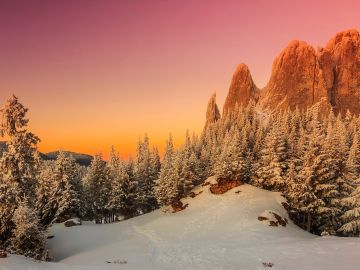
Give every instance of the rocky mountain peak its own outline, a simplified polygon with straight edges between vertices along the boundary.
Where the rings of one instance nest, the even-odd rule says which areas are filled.
[[[229,91],[225,102],[223,111],[223,115],[226,115],[232,110],[236,107],[236,104],[246,106],[250,99],[257,99],[257,88],[254,83],[248,66],[242,63],[238,65],[232,77],[231,83],[229,89]]]
[[[248,67],[244,64],[240,64],[235,70],[224,106],[223,115],[226,115],[238,105],[247,105],[250,99],[254,99],[258,105],[270,112],[274,111],[299,108],[304,109],[318,103],[321,113],[326,113],[333,109],[335,113],[345,114],[347,110],[355,114],[360,114],[360,33],[353,29],[339,33],[332,38],[325,47],[316,49],[304,41],[294,40],[290,42],[274,60],[270,79],[267,85],[261,90],[257,89],[253,81]]]
[[[219,120],[221,116],[220,113],[220,112],[216,103],[216,93],[214,93],[211,97],[209,101],[207,106],[206,117],[206,126],[211,123],[214,123]]]

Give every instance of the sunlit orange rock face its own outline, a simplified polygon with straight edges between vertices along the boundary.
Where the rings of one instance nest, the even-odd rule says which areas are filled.
[[[217,105],[216,102],[216,94],[213,94],[208,103],[206,114],[206,122],[205,126],[207,126],[209,124],[214,123],[219,120],[221,116]]]
[[[274,111],[299,108],[304,109],[315,104],[320,104],[320,112],[325,113],[329,112],[331,108],[337,113],[345,114],[347,110],[355,114],[360,114],[360,36],[358,31],[354,30],[349,30],[340,33],[330,40],[326,47],[316,49],[302,41],[291,41],[288,45],[276,58],[273,64],[271,76],[267,85],[262,90],[258,91],[251,78],[250,72],[246,66],[242,64],[238,66],[232,80],[228,95],[224,107],[224,114],[235,109],[236,103],[246,105],[250,99],[255,99],[260,106],[270,111]]]
[[[223,109],[223,115],[226,115],[238,105],[242,105],[246,106],[250,99],[257,99],[258,94],[258,90],[254,83],[252,78],[250,72],[249,68],[244,64],[237,65],[237,67],[233,75],[231,83],[229,90]]]
[[[331,103],[334,107],[336,111],[344,113],[348,109],[352,112],[358,114],[360,113],[360,33],[356,30],[350,30],[337,34],[334,38],[330,40],[326,47],[326,49],[332,54],[334,70],[334,83],[331,98]]]
[[[280,54],[275,60],[273,64],[272,73],[268,85],[262,90],[260,103],[266,108],[273,110],[284,110],[288,108],[293,109],[297,107],[300,109],[306,108],[318,102],[324,103],[325,108],[328,103],[327,91],[328,87],[324,79],[322,67],[320,67],[317,55],[315,49],[306,43],[301,41],[292,41]]]

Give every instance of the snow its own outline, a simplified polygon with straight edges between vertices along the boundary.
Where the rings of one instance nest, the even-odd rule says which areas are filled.
[[[0,270],[58,270],[139,269],[208,269],[267,269],[262,263],[273,263],[272,269],[296,270],[317,269],[359,269],[360,263],[357,258],[360,247],[360,238],[319,237],[312,235],[299,228],[290,221],[287,226],[269,227],[268,223],[259,221],[258,217],[271,211],[287,218],[287,214],[281,204],[284,200],[279,193],[270,192],[248,185],[244,185],[233,189],[222,195],[212,195],[208,186],[194,188],[195,193],[203,192],[194,198],[187,198],[182,201],[190,205],[184,210],[177,213],[171,213],[164,208],[142,216],[116,223],[102,225],[85,222],[80,226],[67,228],[62,224],[53,225],[50,233],[56,236],[48,241],[48,248],[57,261],[56,263],[37,262],[20,256],[10,255],[9,258],[0,259]]]

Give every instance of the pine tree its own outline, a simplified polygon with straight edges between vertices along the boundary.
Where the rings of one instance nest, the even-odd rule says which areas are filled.
[[[0,233],[1,237],[0,241],[3,243],[7,242],[15,225],[12,219],[15,211],[21,202],[26,200],[32,208],[34,202],[34,198],[37,172],[39,165],[39,160],[36,147],[40,139],[26,129],[29,121],[26,117],[28,109],[21,104],[16,96],[12,96],[0,111],[1,116],[0,131],[0,136],[8,138],[6,150],[0,159]]]
[[[287,149],[283,135],[278,132],[278,127],[274,122],[273,126],[268,134],[265,139],[264,147],[260,154],[260,167],[257,172],[257,177],[254,182],[258,185],[264,188],[277,191],[283,191],[286,185],[285,180],[285,174],[288,166],[287,161]]]
[[[105,161],[103,159],[101,154],[96,154],[93,159],[91,164],[86,178],[88,195],[91,201],[91,206],[90,206],[92,214],[95,219],[96,223],[101,223],[104,221],[106,222],[109,212],[108,205],[109,207],[109,202],[111,186],[110,175],[108,168]]]
[[[119,213],[120,209],[121,201],[122,196],[123,198],[122,189],[122,184],[119,178],[120,164],[121,161],[119,156],[114,147],[112,145],[109,155],[109,160],[107,164],[108,169],[109,171],[110,183],[111,185],[109,202],[107,207],[111,213],[111,221],[114,221],[114,215]]]
[[[44,259],[45,247],[46,239],[43,233],[39,228],[39,222],[36,213],[32,208],[28,206],[26,201],[23,201],[15,211],[13,217],[13,221],[15,225],[15,228],[13,232],[13,236],[11,240],[11,244],[10,248],[12,252],[34,258],[39,260]]]
[[[342,222],[343,222],[341,227],[339,228],[339,232],[340,232],[346,235],[353,236],[359,236],[360,234],[360,179],[355,179],[357,180],[353,182],[358,184],[357,185],[356,189],[351,193],[349,197],[343,199],[342,202],[347,208],[348,209],[341,217]]]
[[[220,156],[215,165],[214,171],[218,182],[235,181],[243,181],[244,169],[244,162],[240,151],[241,149],[241,144],[238,129],[234,128],[228,133],[227,133],[225,137],[223,150]]]
[[[189,132],[187,131],[184,145],[182,150],[178,154],[177,163],[177,167],[179,178],[179,192],[180,192],[179,196],[182,197],[187,195],[199,181],[199,164],[196,157],[195,152],[192,146],[189,134]]]
[[[155,182],[159,177],[161,167],[161,163],[159,154],[157,146],[156,148],[155,146],[150,154],[150,163],[149,161],[150,169],[150,177],[152,184],[153,186]]]
[[[134,170],[134,175],[137,182],[137,200],[136,198],[139,213],[146,213],[156,208],[156,200],[154,194],[155,179],[153,175],[151,175],[151,154],[149,144],[149,139],[145,133],[144,141],[139,140],[138,144]]]
[[[341,226],[338,231],[344,235],[359,236],[360,232],[360,147],[358,134],[356,127],[353,131],[353,141],[351,146],[346,164],[347,172],[346,178],[348,184],[352,189],[351,193],[347,196],[341,199],[341,203],[344,208],[344,212],[341,217]]]
[[[108,165],[110,173],[111,183],[111,190],[109,202],[109,209],[117,215],[120,214],[127,218],[133,216],[136,211],[136,199],[135,195],[136,187],[129,174],[127,166],[124,161],[120,159],[119,155],[116,153],[113,147],[110,153]]]
[[[165,152],[162,164],[159,178],[156,183],[155,192],[156,198],[160,206],[172,204],[174,202],[179,199],[179,177],[176,164],[176,154],[174,148],[171,133],[166,144]]]
[[[352,174],[352,177],[356,178],[360,176],[360,145],[358,131],[356,128],[353,131],[353,139],[346,164],[347,170],[348,173]]]
[[[70,218],[77,217],[81,218],[84,214],[83,199],[83,188],[76,162],[74,158],[70,155],[62,151],[60,151],[55,163],[54,174],[53,182],[56,182],[54,192],[51,197],[53,203],[56,210],[55,217],[58,221],[64,221]]]
[[[330,200],[336,196],[336,187],[332,182],[329,176],[329,168],[325,165],[326,156],[322,148],[323,139],[324,137],[315,111],[312,115],[313,119],[311,121],[311,132],[309,133],[308,146],[302,161],[302,170],[299,176],[300,180],[296,190],[299,195],[296,206],[298,211],[304,213],[304,217],[306,220],[306,228],[308,231],[321,230],[320,227],[324,225],[324,220],[328,220],[335,213],[329,204]]]
[[[37,199],[35,204],[35,208],[39,217],[40,223],[45,229],[51,223],[55,216],[57,210],[55,206],[49,202],[53,201],[52,195],[53,195],[55,188],[54,176],[54,172],[55,162],[53,161],[43,161],[40,168],[38,177],[38,181],[36,189],[36,197]]]

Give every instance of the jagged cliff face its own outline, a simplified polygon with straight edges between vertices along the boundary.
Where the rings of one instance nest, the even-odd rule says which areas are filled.
[[[239,65],[233,77],[227,98],[224,107],[224,116],[236,107],[236,103],[246,105],[250,99],[255,99],[258,104],[269,111],[273,111],[298,108],[303,109],[319,103],[321,112],[326,113],[332,108],[337,113],[339,112],[343,114],[348,110],[353,113],[360,114],[360,36],[358,31],[354,30],[349,30],[338,34],[332,39],[329,42],[325,48],[320,48],[316,50],[305,42],[301,41],[292,41],[279,55],[275,60],[273,64],[270,80],[265,88],[259,91],[253,83],[249,69],[243,64]]]
[[[336,111],[344,113],[348,109],[352,112],[358,114],[360,113],[360,35],[358,31],[354,30],[350,30],[337,34],[334,38],[330,40],[325,49],[331,53],[333,62],[334,80],[331,95],[331,103],[334,107]]]
[[[245,64],[241,64],[237,66],[237,67],[233,75],[232,79],[227,98],[226,99],[223,110],[223,115],[227,115],[229,111],[233,110],[236,106],[236,104],[246,106],[250,99],[257,99],[258,91],[257,87],[255,85],[251,76],[249,68]]]
[[[324,103],[325,108],[328,103],[327,92],[327,86],[322,74],[324,73],[319,63],[315,49],[304,42],[298,41],[293,41],[285,49],[275,60],[273,65],[271,78],[267,86],[262,90],[261,105],[271,110],[283,110],[289,108],[294,109],[298,107],[302,109],[309,107],[319,102]]]
[[[205,126],[207,126],[212,123],[214,123],[219,120],[221,116],[220,113],[220,112],[216,103],[216,94],[213,94],[209,101],[207,106],[206,117],[206,122]]]

